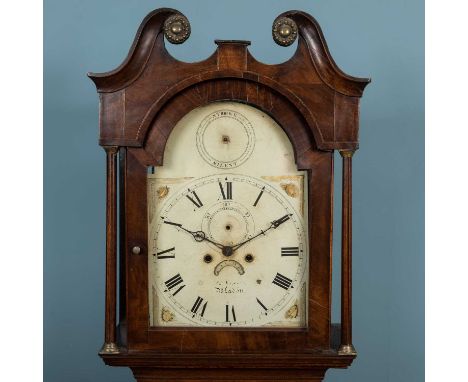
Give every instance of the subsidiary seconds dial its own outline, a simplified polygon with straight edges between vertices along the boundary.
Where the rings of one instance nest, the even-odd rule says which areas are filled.
[[[307,242],[301,218],[281,193],[264,181],[249,176],[229,175],[214,175],[198,179],[190,184],[166,202],[161,211],[158,222],[151,233],[154,283],[166,304],[179,314],[196,324],[206,326],[259,326],[280,321],[284,310],[297,295],[302,285],[307,262]]]

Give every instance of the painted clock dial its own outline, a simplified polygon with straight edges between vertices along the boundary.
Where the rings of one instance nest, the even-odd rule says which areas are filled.
[[[194,326],[259,327],[264,326],[301,327],[305,326],[308,271],[307,217],[303,213],[307,210],[306,173],[297,170],[291,144],[282,129],[266,114],[250,106],[232,102],[219,102],[193,110],[177,124],[168,140],[163,166],[150,169],[148,176],[149,236],[149,291],[150,321],[153,326]]]

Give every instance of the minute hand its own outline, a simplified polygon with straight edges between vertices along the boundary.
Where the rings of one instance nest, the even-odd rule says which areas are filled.
[[[282,217],[276,220],[271,223],[271,227],[275,229],[279,227],[280,225],[289,220],[292,215],[293,214],[287,214]]]
[[[278,228],[280,225],[289,220],[291,215],[293,214],[287,214],[282,217],[278,219],[271,222],[269,227],[265,230],[261,230],[259,233],[252,237],[232,247],[232,252],[233,252],[245,244],[251,241],[261,235],[265,235],[269,230]]]

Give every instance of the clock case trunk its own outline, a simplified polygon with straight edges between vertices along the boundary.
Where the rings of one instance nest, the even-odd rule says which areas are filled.
[[[190,27],[184,16],[172,9],[159,9],[150,13],[142,23],[127,58],[119,68],[105,74],[88,74],[96,85],[100,98],[100,143],[107,152],[106,306],[105,343],[100,354],[107,365],[130,367],[138,381],[175,380],[291,380],[322,380],[327,369],[332,367],[343,368],[349,366],[356,356],[351,339],[351,155],[358,146],[358,122],[359,100],[369,80],[350,77],[339,70],[330,55],[319,26],[311,16],[303,12],[291,11],[280,15],[276,21],[286,19],[298,36],[298,47],[292,58],[282,64],[268,65],[256,61],[249,52],[247,41],[216,41],[218,48],[208,59],[195,63],[187,63],[176,60],[165,50],[164,33],[169,40],[168,20],[182,20],[186,29]],[[224,100],[243,102],[268,113],[285,131],[293,146],[298,169],[308,171],[309,237],[309,289],[307,329],[266,328],[262,329],[186,328],[156,328],[149,325],[148,295],[147,166],[162,166],[166,141],[177,122],[191,110],[209,103]],[[331,267],[332,253],[334,150],[340,150],[344,161],[342,249],[342,325],[331,325]]]

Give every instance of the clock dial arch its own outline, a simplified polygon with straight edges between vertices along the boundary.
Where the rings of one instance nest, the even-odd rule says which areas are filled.
[[[144,150],[148,161],[157,166],[163,166],[164,164],[167,141],[175,127],[186,115],[195,110],[217,102],[223,102],[227,100],[239,104],[243,104],[258,109],[272,119],[281,127],[288,137],[294,149],[295,161],[300,169],[309,169],[313,165],[310,163],[312,151],[318,146],[322,146],[326,149],[331,149],[330,143],[325,142],[322,131],[312,111],[303,107],[300,102],[291,95],[293,102],[286,96],[289,92],[278,93],[281,85],[267,78],[259,78],[259,82],[253,82],[242,78],[242,72],[222,80],[222,84],[232,89],[239,89],[238,93],[230,90],[229,94],[221,94],[217,92],[220,82],[219,78],[212,78],[207,73],[208,77],[194,87],[189,86],[179,89],[174,89],[169,102],[166,98],[160,100],[152,106],[152,117],[147,116],[140,127],[140,135],[145,138]],[[333,99],[333,93],[324,90],[324,96]],[[275,99],[276,106],[272,108],[271,99]],[[172,108],[172,104],[177,104],[177,109]]]
[[[165,161],[163,166],[157,166],[158,176],[171,178],[178,177],[198,177],[218,173],[243,173],[259,177],[292,174],[298,173],[298,167],[295,161],[295,154],[293,146],[288,136],[278,123],[266,113],[253,106],[237,102],[227,101],[219,101],[194,109],[180,119],[168,138],[165,149]],[[202,149],[202,136],[208,123],[212,131],[206,141],[209,152],[225,162],[214,161],[205,156]],[[223,182],[220,186],[224,198],[229,198],[231,193],[228,185]],[[198,203],[194,195],[190,195],[191,199]],[[223,139],[229,140],[226,144]]]

